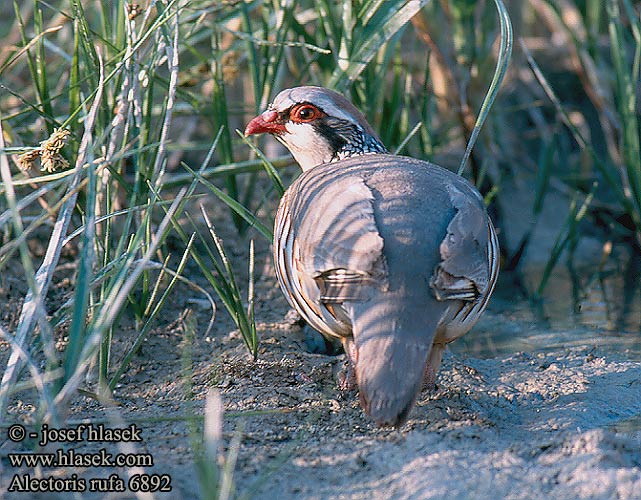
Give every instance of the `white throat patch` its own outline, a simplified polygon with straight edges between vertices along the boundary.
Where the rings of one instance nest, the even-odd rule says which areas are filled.
[[[288,132],[277,137],[290,151],[303,170],[304,171],[320,164],[326,163],[332,160],[333,153],[329,144],[325,138],[317,132],[313,126],[307,123],[299,123],[287,122],[285,126]]]

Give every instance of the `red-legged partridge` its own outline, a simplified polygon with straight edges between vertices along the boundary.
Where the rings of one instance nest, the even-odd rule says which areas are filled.
[[[281,91],[267,110],[246,126],[245,135],[270,133],[288,148],[304,171],[283,195],[276,215],[273,247],[276,271],[280,285],[289,302],[311,326],[327,337],[340,339],[354,369],[363,409],[380,425],[400,426],[407,418],[425,379],[435,380],[445,345],[466,333],[480,317],[494,288],[499,269],[499,250],[496,234],[477,189],[462,177],[426,161],[389,154],[364,117],[346,98],[326,88],[306,86]]]

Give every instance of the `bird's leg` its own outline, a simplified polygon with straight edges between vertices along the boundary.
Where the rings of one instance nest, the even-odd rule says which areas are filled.
[[[345,355],[346,361],[344,365],[337,375],[338,381],[338,386],[341,391],[350,391],[355,389],[357,385],[355,368],[357,363],[358,353],[355,345],[351,337],[346,337],[342,339],[343,346],[346,356]]]
[[[423,381],[423,388],[429,391],[433,391],[437,389],[436,382],[436,378],[441,364],[443,353],[445,348],[445,344],[433,344],[425,369]]]

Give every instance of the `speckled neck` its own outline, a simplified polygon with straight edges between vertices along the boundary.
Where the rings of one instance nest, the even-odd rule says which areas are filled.
[[[388,153],[387,149],[380,141],[373,137],[363,134],[354,135],[350,137],[350,141],[345,143],[341,148],[334,153],[331,160],[333,162],[359,155],[368,154],[377,154]]]

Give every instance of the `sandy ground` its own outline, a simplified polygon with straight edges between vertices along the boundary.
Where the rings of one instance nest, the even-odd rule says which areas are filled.
[[[171,371],[145,373],[144,381],[126,380],[116,398],[119,402],[118,414],[126,422],[138,422],[144,441],[135,451],[152,453],[155,465],[146,472],[172,475],[172,492],[154,495],[158,498],[198,498],[199,492],[188,439],[189,433],[184,421],[151,421],[146,419],[201,413],[203,392],[214,377],[226,407],[225,436],[230,439],[240,432],[241,440],[234,478],[238,495],[245,498],[323,499],[452,498],[641,498],[641,364],[606,356],[589,347],[527,353],[490,359],[464,358],[451,354],[446,357],[436,392],[423,393],[407,424],[400,430],[376,429],[358,407],[354,394],[337,391],[333,374],[341,364],[340,358],[305,353],[303,333],[297,325],[285,325],[270,338],[258,362],[252,362],[235,334],[228,337],[215,374],[202,361],[195,364],[194,385],[198,402],[194,405],[185,400],[182,381],[170,381]],[[77,402],[74,423],[80,417],[103,418],[113,428],[115,411],[106,411],[87,400]],[[115,471],[126,478],[126,469],[74,469],[82,477],[107,477]],[[17,471],[3,461],[2,478],[4,487]],[[43,477],[56,473],[68,478],[73,469],[42,470]],[[97,452],[99,445],[84,443],[77,452]],[[30,498],[25,493],[11,493],[6,498]],[[134,498],[115,494],[107,498]],[[143,367],[154,363],[141,361]]]
[[[220,459],[239,453],[234,468],[234,493],[238,498],[277,499],[406,499],[487,498],[624,499],[641,498],[641,364],[622,349],[612,349],[601,331],[593,331],[581,342],[564,342],[562,332],[533,326],[527,317],[512,314],[510,285],[505,285],[469,338],[514,337],[516,348],[507,342],[490,352],[465,345],[446,355],[436,391],[423,393],[407,424],[399,430],[377,429],[358,407],[356,394],[339,392],[335,381],[343,357],[308,353],[303,329],[292,319],[273,275],[267,246],[259,243],[257,261],[265,263],[257,287],[257,314],[261,345],[258,361],[252,360],[224,310],[219,310],[212,334],[203,336],[209,313],[187,288],[176,294],[163,322],[150,334],[114,393],[114,404],[105,405],[79,395],[70,410],[68,427],[87,421],[113,428],[135,423],[142,432],[142,442],[118,446],[106,443],[51,444],[43,452],[74,449],[77,453],[124,452],[150,453],[155,463],[143,472],[171,475],[172,492],[153,494],[153,498],[189,499],[201,497],[190,439],[201,440],[205,395],[210,388],[218,388],[224,404],[224,444]],[[16,474],[45,477],[106,478],[115,473],[125,480],[139,471],[129,468],[19,468],[11,465],[8,454],[34,451],[28,442],[12,443],[3,427],[0,442],[0,488],[6,498],[73,498],[73,494],[6,493]],[[32,424],[34,415],[29,393],[16,394],[7,423]],[[196,337],[187,341],[177,316],[189,308],[196,323]],[[133,330],[123,326],[114,340],[116,357],[132,339]],[[6,291],[1,318],[11,325],[18,306]],[[243,262],[246,245],[227,233],[226,242],[238,262]],[[137,498],[133,493],[84,493],[76,498]],[[54,286],[53,295],[69,293],[62,280]],[[3,287],[11,284],[20,291],[20,284],[4,276]],[[545,341],[530,343],[533,332]],[[3,345],[0,356],[5,361],[8,350]],[[197,416],[191,427],[187,419]],[[230,445],[240,437],[239,447]]]
[[[577,348],[546,352],[523,353],[491,359],[463,358],[451,354],[445,359],[437,391],[422,395],[408,423],[400,430],[375,429],[358,407],[354,393],[340,393],[333,382],[333,368],[341,364],[340,359],[306,353],[302,348],[303,336],[297,326],[289,326],[270,339],[269,346],[256,363],[250,359],[234,334],[227,340],[216,378],[226,407],[225,436],[242,435],[234,483],[241,498],[329,499],[452,498],[641,498],[641,367],[639,363],[604,357],[594,348]],[[184,421],[151,422],[144,419],[202,413],[202,401],[193,406],[181,397],[181,383],[157,379],[122,388],[118,413],[125,422],[137,422],[145,441],[135,451],[152,453],[155,463],[146,472],[171,475],[173,492],[154,495],[158,498],[197,498],[199,493]],[[115,471],[126,478],[126,469],[74,469],[82,477],[107,477]],[[113,427],[112,413],[79,401],[79,415],[104,416]],[[195,372],[196,388],[212,375],[210,369]],[[2,474],[3,486],[17,470],[4,463]],[[97,445],[85,444],[76,451],[97,452]],[[30,498],[26,493],[12,493],[6,498]],[[70,477],[72,468],[57,470],[60,475]],[[134,498],[114,494],[107,498]],[[42,470],[45,477],[56,471]]]
[[[638,364],[607,360],[585,350],[574,350],[542,354],[523,354],[494,360],[448,359],[441,376],[441,389],[434,394],[424,395],[406,428],[398,432],[355,432],[352,428],[340,429],[339,440],[332,431],[340,417],[333,415],[321,416],[320,434],[329,433],[317,443],[306,443],[255,497],[272,498],[276,490],[281,498],[567,498],[638,498],[641,494],[641,434],[638,421],[627,430],[623,422],[641,412],[641,372]],[[361,430],[358,421],[352,426]]]

